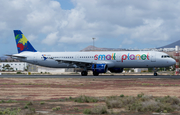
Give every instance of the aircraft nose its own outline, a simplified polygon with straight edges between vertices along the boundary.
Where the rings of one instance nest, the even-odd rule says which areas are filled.
[[[177,64],[176,63],[176,61],[175,60],[171,58],[170,64],[171,63],[173,65]]]

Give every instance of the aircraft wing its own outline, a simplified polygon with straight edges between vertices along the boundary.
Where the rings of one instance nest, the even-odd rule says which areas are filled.
[[[91,67],[93,63],[94,64],[95,64],[98,62],[90,61],[77,60],[63,59],[56,59],[54,60],[60,63],[68,63],[70,65],[75,65],[75,67],[82,67],[86,66],[87,67]]]
[[[96,62],[88,61],[77,60],[63,59],[56,59],[54,60],[60,63],[68,63],[81,64],[92,64]]]

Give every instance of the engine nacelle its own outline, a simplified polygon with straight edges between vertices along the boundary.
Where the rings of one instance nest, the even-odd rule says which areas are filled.
[[[122,73],[124,68],[109,68],[108,70],[112,73]]]
[[[102,73],[106,73],[108,69],[107,65],[105,64],[93,64],[92,66],[92,70],[93,72]]]

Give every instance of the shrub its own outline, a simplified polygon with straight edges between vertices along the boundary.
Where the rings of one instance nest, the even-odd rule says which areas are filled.
[[[92,108],[90,113],[93,114],[107,114],[108,112],[107,113],[107,108],[104,106],[100,106],[98,107]]]
[[[5,101],[3,100],[1,100],[1,103],[5,103]]]
[[[116,99],[116,100],[121,98],[118,97],[120,96],[111,96],[106,99]]]
[[[160,101],[162,103],[168,103],[172,105],[179,105],[180,103],[180,99],[176,97],[166,96],[164,97],[160,97],[156,98],[156,101]]]
[[[106,104],[108,108],[118,108],[127,107],[129,111],[129,105],[134,104],[132,103],[137,103],[138,100],[134,97],[131,96],[122,98],[118,96],[110,96],[112,97],[108,97],[106,100]]]
[[[137,97],[140,98],[145,95],[143,94],[145,93],[140,93],[142,94],[138,94]]]
[[[135,103],[137,99],[135,97],[129,96],[130,97],[122,98],[122,101],[125,106],[126,105]]]
[[[16,103],[18,101],[12,100],[11,99],[6,101],[2,100],[1,99],[0,103]]]
[[[17,74],[23,74],[21,72],[17,72]]]
[[[0,115],[19,115],[21,111],[21,109],[13,108],[15,109],[11,108],[7,108],[5,109],[1,109],[0,111]]]
[[[122,95],[121,93],[120,97],[124,97],[123,93]]]
[[[71,95],[69,98],[70,99],[72,99]]]
[[[76,111],[80,110],[79,109],[75,107],[74,110]]]
[[[25,104],[24,109],[28,109],[28,106],[26,105]]]
[[[148,100],[150,101],[145,101],[140,104],[142,104],[142,108],[139,110],[142,112],[146,111],[150,111],[151,112],[156,111],[160,109],[159,104],[159,103],[154,100]]]
[[[167,110],[162,111],[165,113],[167,113]]]
[[[125,108],[127,110],[131,111],[148,112],[160,112],[162,111],[166,113],[167,112],[173,112],[175,110],[180,110],[180,99],[176,97],[164,96],[166,97],[158,97],[154,98],[153,96],[145,95],[142,93],[140,94],[138,94],[137,97],[133,97],[131,96],[127,97],[127,96],[122,98],[117,96],[115,96],[107,97],[106,102],[106,106],[109,108]]]
[[[107,97],[97,97],[96,100],[97,98],[98,102],[105,102],[106,98]]]
[[[84,109],[83,113],[86,114],[107,114],[108,112],[107,113],[107,108],[104,106],[98,106],[100,107],[96,107],[91,109]]]
[[[147,101],[153,99],[153,96],[149,95],[143,95],[141,99],[143,101]]]
[[[142,104],[140,104],[137,100],[135,103],[127,105],[126,108],[127,110],[134,111],[138,111],[142,108]]]
[[[89,109],[84,109],[83,113],[86,114],[91,114],[91,110]]]
[[[8,103],[12,103],[12,102],[11,98],[10,100],[6,101]]]
[[[30,111],[34,113],[36,112],[35,109],[36,108],[29,108]]]
[[[57,111],[61,109],[58,105],[57,107],[51,109],[54,111]]]
[[[33,103],[32,102],[28,102],[27,105],[33,105]]]
[[[97,102],[99,101],[95,98],[86,96],[82,96],[78,97],[73,101],[81,103],[86,103]]]
[[[159,112],[164,111],[164,110],[168,112],[173,112],[176,108],[177,110],[178,106],[174,107],[176,106],[173,106],[169,103],[161,103],[160,101],[150,100],[148,101],[146,101],[141,103],[142,105],[142,107],[138,110],[141,112],[149,111],[152,112]]]
[[[45,104],[45,102],[40,102],[41,105]]]
[[[7,100],[6,103],[16,103],[18,101],[13,100],[9,99],[11,100]]]
[[[108,109],[113,108],[120,108],[124,105],[123,104],[121,100],[116,100],[112,99],[114,100],[106,100],[106,104],[108,108]]]
[[[161,107],[162,108],[161,111],[166,110],[168,111],[166,112],[173,112],[174,110],[173,106],[169,105],[171,104],[166,103],[165,104],[161,104],[160,108]]]

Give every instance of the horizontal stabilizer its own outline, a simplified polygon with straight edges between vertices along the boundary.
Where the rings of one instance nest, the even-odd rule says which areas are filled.
[[[27,58],[24,56],[12,55],[5,55],[7,56],[20,58]]]

